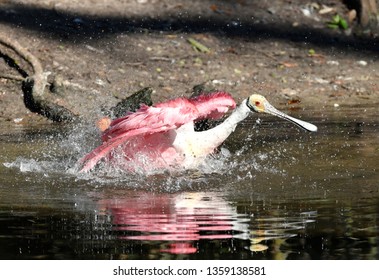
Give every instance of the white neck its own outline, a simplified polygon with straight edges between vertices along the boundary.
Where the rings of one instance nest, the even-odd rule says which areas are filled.
[[[217,147],[222,144],[235,129],[238,123],[245,119],[251,111],[246,104],[246,100],[244,100],[231,114],[224,122],[213,128],[206,131],[197,132],[204,135],[204,141],[208,143],[212,143],[213,149]]]
[[[232,113],[224,122],[213,128],[205,131],[195,132],[193,123],[189,123],[178,128],[175,132],[175,138],[173,145],[177,151],[184,155],[186,159],[186,165],[190,166],[205,156],[211,153],[226,140],[229,135],[234,131],[238,123],[243,120],[249,115],[250,111],[246,104],[246,100],[244,100]]]

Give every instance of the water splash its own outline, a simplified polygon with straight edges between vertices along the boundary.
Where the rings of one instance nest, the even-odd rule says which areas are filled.
[[[93,125],[85,124],[77,124],[68,127],[64,127],[61,132],[46,133],[35,137],[32,144],[39,147],[30,153],[30,157],[20,156],[13,160],[2,163],[7,168],[12,168],[23,173],[35,173],[36,178],[41,174],[45,176],[56,175],[70,178],[79,181],[83,181],[95,186],[112,186],[134,188],[145,188],[153,190],[162,190],[172,192],[189,189],[210,188],[210,187],[219,188],[252,179],[258,174],[277,175],[282,176],[283,171],[276,168],[275,159],[281,156],[270,152],[252,152],[251,142],[246,145],[240,145],[237,149],[227,143],[215,154],[206,158],[196,169],[186,170],[179,168],[168,170],[152,170],[148,172],[136,168],[136,172],[129,173],[117,166],[112,166],[102,162],[92,171],[88,173],[79,173],[78,159],[87,153],[99,144],[99,133]],[[19,145],[26,145],[25,142]],[[247,141],[251,141],[247,136]]]
[[[39,161],[35,159],[31,159],[20,157],[18,157],[15,161],[11,162],[7,162],[3,163],[4,166],[8,168],[14,168],[19,169],[21,173],[30,172],[43,173],[51,170],[51,164],[53,163],[46,161]]]

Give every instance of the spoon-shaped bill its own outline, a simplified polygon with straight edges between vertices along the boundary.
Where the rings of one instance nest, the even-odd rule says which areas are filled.
[[[265,112],[276,116],[289,121],[308,131],[312,132],[316,132],[318,127],[312,124],[298,119],[290,116],[278,110],[268,103],[266,103],[265,106]]]

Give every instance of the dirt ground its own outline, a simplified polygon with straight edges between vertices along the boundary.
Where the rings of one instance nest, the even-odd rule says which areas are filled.
[[[50,80],[54,78],[61,82],[62,89],[52,94],[56,102],[90,121],[100,118],[103,109],[110,108],[131,94],[145,87],[153,87],[153,101],[160,101],[179,96],[189,96],[194,86],[204,83],[215,89],[229,92],[239,101],[255,92],[264,95],[279,109],[308,109],[379,104],[379,60],[379,41],[375,31],[358,30],[355,15],[340,1],[273,0],[267,1],[232,0],[216,1],[196,0],[190,1],[152,0],[0,0],[0,32],[25,47],[41,61],[45,71],[50,73]],[[21,80],[12,76],[20,75],[0,58],[0,121],[20,125],[46,122],[45,118],[32,113],[25,107],[21,86]],[[348,22],[349,28],[331,28],[327,25],[337,13]],[[31,71],[30,66],[1,44],[0,51],[12,57],[26,72]]]

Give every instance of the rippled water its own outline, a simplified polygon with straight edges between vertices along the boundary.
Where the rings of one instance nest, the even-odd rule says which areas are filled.
[[[259,125],[253,117],[242,124],[224,145],[220,154],[208,160],[197,170],[148,174],[128,174],[102,167],[92,174],[77,174],[75,167],[76,160],[96,145],[96,131],[90,126],[65,127],[54,125],[42,128],[28,128],[17,126],[0,134],[0,259],[379,259],[379,176],[378,172],[379,152],[379,122],[377,108],[338,108],[327,112],[293,112],[294,116],[315,122],[319,127],[319,132],[310,134],[274,118],[264,117]]]

